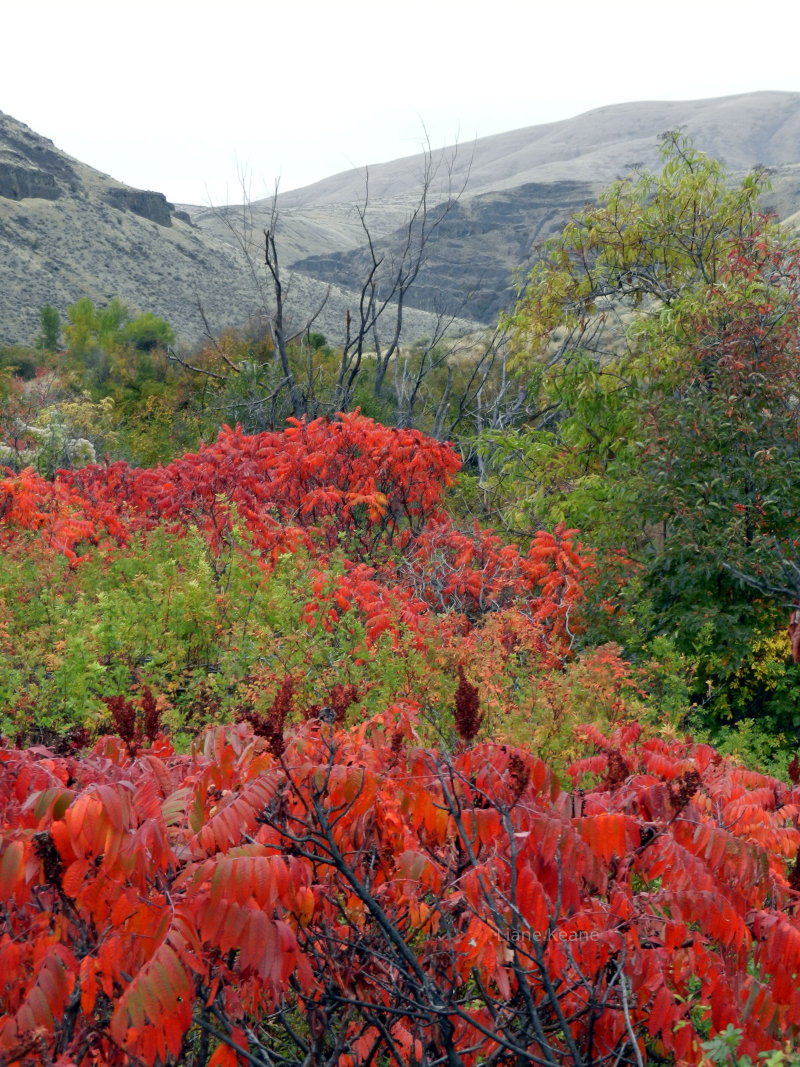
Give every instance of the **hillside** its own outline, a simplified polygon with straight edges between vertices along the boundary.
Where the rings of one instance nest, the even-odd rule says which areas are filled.
[[[701,101],[631,103],[599,108],[572,119],[513,131],[433,154],[432,204],[464,189],[436,236],[427,264],[409,298],[406,331],[411,338],[431,331],[430,311],[446,310],[462,317],[461,328],[492,321],[514,298],[513,270],[532,261],[537,244],[611,180],[636,168],[657,166],[659,136],[665,129],[684,128],[701,148],[739,173],[761,163],[773,169],[772,205],[785,218],[800,209],[800,94],[766,92]],[[0,113],[0,257],[5,267],[0,302],[0,341],[30,342],[38,330],[38,309],[49,301],[61,310],[83,295],[103,304],[117,295],[134,308],[167,317],[182,340],[195,341],[203,331],[200,303],[214,331],[257,314],[263,298],[243,259],[236,235],[246,228],[256,269],[260,269],[262,232],[271,217],[272,200],[221,209],[168,203],[162,193],[133,189],[72,158],[13,118]],[[298,326],[332,284],[331,297],[316,326],[338,341],[364,271],[362,233],[356,207],[365,201],[365,173],[355,169],[279,196],[278,249],[289,286],[289,315]],[[369,221],[380,251],[391,257],[422,180],[424,157],[414,156],[369,168]]]
[[[0,307],[0,343],[31,343],[39,329],[39,307],[50,302],[64,314],[68,305],[85,295],[103,306],[116,295],[135,310],[150,311],[169,320],[181,340],[195,342],[204,331],[200,304],[214,332],[228,325],[241,325],[260,311],[261,297],[229,226],[211,209],[190,208],[199,224],[157,192],[132,189],[62,153],[51,142],[0,111],[0,260],[4,265]],[[291,322],[302,322],[308,308],[320,306],[328,284],[300,275],[291,280],[288,308]],[[322,225],[300,219],[299,252],[342,248],[329,210]],[[333,286],[320,327],[332,333],[342,324],[353,297]],[[410,314],[409,329],[415,336],[430,331],[428,316]],[[264,255],[258,246],[253,253],[259,263]],[[232,213],[237,226],[242,213],[240,208]],[[259,227],[254,239],[263,241]]]
[[[465,187],[464,196],[440,229],[435,253],[415,289],[411,300],[428,309],[445,293],[449,310],[456,311],[467,298],[472,316],[488,324],[514,299],[514,271],[531,265],[540,242],[560,229],[565,219],[610,182],[639,169],[659,169],[660,133],[680,127],[693,136],[696,145],[738,174],[760,165],[770,168],[773,190],[766,205],[786,219],[800,208],[800,94],[766,92],[704,101],[635,103],[599,108],[569,120],[526,128],[443,151],[442,163],[453,163],[448,175],[454,189]],[[349,172],[279,198],[285,220],[338,198],[363,199],[363,175]],[[300,259],[294,267],[311,275],[350,284],[364,273],[363,253],[344,248],[336,253]],[[398,189],[407,187],[411,174],[421,172],[420,157],[412,157],[369,169],[370,194],[378,201],[398,204]],[[387,251],[403,242],[402,232],[385,240]]]

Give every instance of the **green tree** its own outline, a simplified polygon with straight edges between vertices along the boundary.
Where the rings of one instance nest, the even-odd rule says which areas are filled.
[[[580,528],[584,538],[610,554],[621,548],[639,568],[622,593],[625,642],[633,654],[655,638],[667,638],[690,665],[690,694],[710,724],[751,717],[788,734],[800,725],[800,692],[787,672],[786,645],[770,644],[784,610],[780,597],[763,595],[783,567],[781,546],[791,546],[800,521],[800,498],[795,475],[799,445],[796,396],[800,276],[797,254],[778,225],[758,210],[762,178],[754,174],[737,185],[721,166],[675,135],[665,141],[663,174],[618,183],[568,225],[532,274],[512,320],[518,370],[529,378],[541,412],[537,422],[489,441],[499,478],[508,484],[506,522],[515,526],[558,519]],[[612,591],[600,583],[598,601]]]
[[[664,524],[662,562],[675,553],[681,559],[691,554],[703,556],[728,579],[744,578],[754,586],[778,582],[782,566],[782,552],[790,549],[800,514],[800,489],[796,477],[800,438],[795,389],[800,362],[800,249],[780,248],[758,234],[730,253],[723,285],[707,289],[701,301],[687,300],[668,328],[661,326],[655,339],[671,355],[648,384],[649,395],[641,407],[645,446],[641,458],[646,480],[653,486],[651,514]]]
[[[652,537],[650,512],[640,504],[649,497],[649,486],[641,480],[642,404],[674,349],[673,325],[688,303],[717,285],[732,249],[765,226],[758,202],[765,181],[756,173],[735,186],[722,166],[694,149],[688,139],[673,133],[663,143],[664,166],[661,175],[643,174],[617,183],[567,225],[563,232],[546,246],[543,258],[533,271],[510,322],[518,373],[528,379],[541,413],[516,434],[499,434],[489,442],[504,476],[511,474],[508,519],[515,527],[531,518],[555,517],[590,531],[597,543],[636,549]]]
[[[93,302],[87,297],[83,297],[67,308],[68,322],[64,329],[68,347],[71,354],[80,355],[86,354],[90,351],[96,338],[97,324],[97,312]]]
[[[168,322],[150,312],[145,312],[125,324],[122,334],[124,341],[138,351],[149,352],[156,348],[164,348],[175,343],[175,335]]]
[[[127,306],[115,297],[106,308],[97,310],[95,320],[96,337],[98,346],[104,350],[112,350],[124,343],[124,330],[131,317]]]
[[[36,348],[54,352],[59,346],[61,331],[60,316],[56,308],[49,304],[44,304],[40,310],[40,334],[36,341]]]
[[[650,489],[648,513],[660,532],[658,551],[646,557],[646,584],[652,598],[653,624],[676,636],[684,650],[696,653],[694,697],[713,707],[715,720],[750,718],[792,739],[800,723],[800,692],[783,627],[788,608],[800,595],[800,583],[792,568],[800,518],[800,488],[796,476],[800,447],[796,386],[800,360],[800,254],[756,234],[728,256],[728,270],[721,284],[676,308],[669,327],[661,326],[656,338],[671,357],[649,384],[649,394],[642,406],[642,480]]]
[[[98,308],[89,298],[85,297],[68,307],[67,312],[69,320],[65,330],[70,352],[76,355],[85,355],[97,350],[107,353],[117,350],[128,343],[126,332],[131,323],[130,312],[127,306],[116,297],[105,308]]]

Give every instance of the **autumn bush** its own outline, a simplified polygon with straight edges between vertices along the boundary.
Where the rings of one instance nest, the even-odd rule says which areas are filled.
[[[738,1026],[740,1055],[752,1057],[796,1041],[800,1027],[797,832],[798,787],[743,768],[704,744],[658,729],[657,716],[681,701],[678,683],[657,693],[647,663],[630,664],[618,644],[591,642],[584,605],[597,573],[592,556],[564,526],[537,530],[522,548],[475,523],[460,526],[447,516],[443,497],[460,463],[452,449],[414,432],[390,430],[354,413],[251,436],[226,428],[216,441],[161,468],[109,463],[43,478],[29,468],[0,479],[0,692],[5,743],[0,752],[0,1054],[9,1067],[184,1064],[202,1067],[385,1063],[425,1065],[702,1063],[708,1043]]]
[[[477,526],[459,530],[447,516],[441,499],[460,462],[451,448],[411,431],[390,431],[357,414],[249,437],[226,429],[216,442],[163,468],[135,469],[119,462],[63,472],[49,482],[27,469],[0,482],[0,586],[11,609],[0,638],[5,734],[35,741],[75,727],[100,732],[108,726],[105,698],[150,687],[165,702],[165,722],[186,739],[211,718],[235,718],[241,707],[268,705],[286,675],[293,677],[299,697],[313,705],[335,684],[355,684],[364,714],[375,713],[396,695],[419,700],[431,725],[432,737],[452,729],[451,698],[460,664],[480,677],[488,713],[499,699],[512,718],[535,718],[536,678],[564,668],[581,627],[580,604],[591,575],[591,559],[564,528],[538,532],[525,552]]]
[[[45,748],[3,751],[0,766],[0,887],[5,912],[0,944],[0,1050],[9,1066],[37,1063],[260,1065],[323,1062],[342,1067],[390,1058],[398,1064],[540,1063],[703,1062],[703,1042],[733,1026],[742,1030],[739,1052],[751,1057],[796,1039],[800,1030],[798,900],[798,789],[734,765],[706,745],[643,739],[637,726],[606,736],[586,727],[586,752],[561,784],[531,750],[463,740],[451,751],[419,747],[417,709],[397,704],[354,728],[341,728],[323,707],[299,727],[258,737],[249,725],[213,727],[183,756],[158,734],[138,747],[107,736],[83,756],[57,756]]]

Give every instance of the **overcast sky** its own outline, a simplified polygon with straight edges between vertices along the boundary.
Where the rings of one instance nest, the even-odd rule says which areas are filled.
[[[161,191],[172,201],[198,204],[240,202],[243,177],[251,198],[271,191],[277,178],[285,191],[341,171],[418,152],[426,128],[434,147],[572,116],[596,107],[635,100],[694,99],[761,90],[800,90],[800,3],[796,0],[664,0],[303,0],[0,0],[0,109],[28,125],[74,157],[130,185]]]

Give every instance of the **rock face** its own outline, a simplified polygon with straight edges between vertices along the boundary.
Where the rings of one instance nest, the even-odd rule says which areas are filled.
[[[513,306],[516,294],[515,274],[528,268],[541,242],[561,229],[566,218],[596,196],[599,186],[583,182],[561,181],[549,183],[529,183],[512,190],[484,194],[452,203],[440,224],[430,258],[423,267],[410,295],[410,304],[427,311],[466,316],[486,325],[496,323],[499,313]],[[365,276],[368,266],[363,250],[358,249],[300,259],[293,263],[293,269],[317,278],[356,288]],[[391,260],[405,236],[404,232],[391,234],[376,243],[377,253]]]
[[[67,306],[85,295],[102,306],[117,296],[134,310],[149,311],[168,319],[180,336],[195,340],[203,330],[198,300],[215,326],[241,321],[250,311],[246,281],[232,248],[210,235],[200,235],[185,212],[176,211],[162,193],[132,189],[64,154],[50,142],[7,115],[0,113],[0,261],[3,265],[3,284],[0,288],[0,343],[31,343],[39,329],[39,308],[49,302],[65,316]]]
[[[66,159],[48,142],[17,122],[7,126],[3,122],[0,140],[0,197],[17,201],[28,199],[54,200],[62,195],[63,187],[73,185],[76,174]]]
[[[409,293],[403,318],[408,339],[430,335],[436,311],[457,315],[462,330],[496,322],[498,312],[513,306],[518,276],[533,264],[540,244],[612,180],[639,168],[658,169],[660,134],[679,127],[692,136],[696,146],[740,174],[759,164],[770,167],[773,191],[766,200],[782,217],[800,221],[800,93],[767,92],[703,101],[626,104],[597,109],[570,120],[518,130],[434,154],[433,164],[443,163],[428,196],[432,217],[443,216],[416,284]],[[161,193],[130,188],[71,158],[24,125],[0,112],[0,263],[4,264],[0,299],[0,343],[30,343],[38,332],[40,306],[49,302],[64,314],[68,305],[84,295],[103,305],[117,296],[135,309],[167,318],[181,340],[193,342],[203,334],[206,320],[214,332],[269,310],[269,291],[263,275],[263,230],[272,224],[272,200],[221,210],[169,203]],[[331,291],[315,326],[335,344],[342,339],[348,307],[355,310],[366,267],[363,236],[356,206],[364,203],[365,172],[352,170],[278,197],[277,245],[288,296],[289,328],[300,328]],[[410,157],[369,168],[369,223],[378,253],[388,262],[397,257],[406,236],[406,224],[420,191],[423,157]],[[239,229],[243,214],[249,218],[247,233]]]
[[[37,199],[56,200],[61,194],[61,190],[52,174],[30,167],[23,167],[10,163],[0,162],[0,197],[16,200],[29,199]]]
[[[174,205],[168,202],[164,194],[157,192],[137,190],[126,187],[111,188],[107,194],[107,201],[113,206],[121,210],[125,210],[163,226],[172,226],[172,215],[175,211]]]

